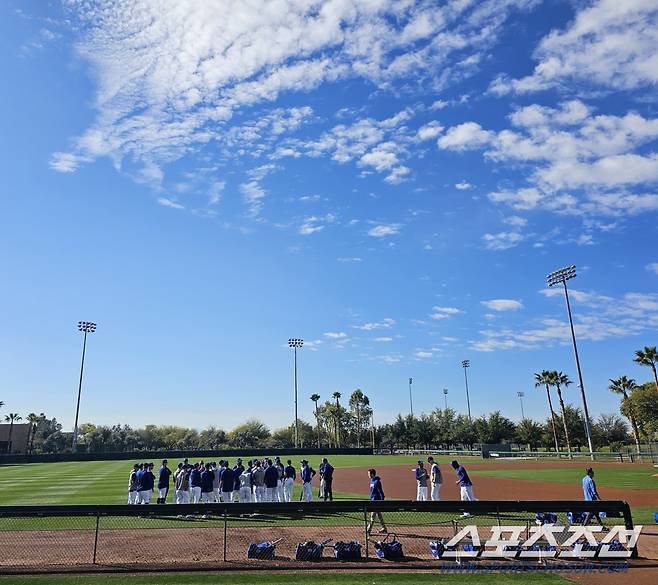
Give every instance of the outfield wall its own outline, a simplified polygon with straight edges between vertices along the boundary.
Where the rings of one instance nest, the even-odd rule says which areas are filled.
[[[0,464],[43,463],[85,461],[107,461],[114,460],[149,461],[158,462],[165,458],[172,461],[180,459],[189,458],[208,460],[216,460],[220,458],[229,458],[258,456],[262,457],[287,456],[293,457],[304,455],[373,455],[373,448],[344,448],[338,449],[320,448],[288,449],[266,448],[246,449],[194,450],[166,450],[99,453],[68,453],[21,455],[0,455]]]

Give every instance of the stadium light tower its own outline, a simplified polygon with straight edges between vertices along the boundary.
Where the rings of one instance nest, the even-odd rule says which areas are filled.
[[[465,383],[467,403],[469,421],[472,422],[471,410],[470,405],[469,389],[467,375],[467,370],[470,366],[470,360],[462,360],[462,366],[464,370]]]
[[[446,412],[448,407],[447,402],[448,390],[449,389],[445,388],[443,390],[445,406],[445,407]]]
[[[302,347],[304,343],[302,339],[294,338],[290,338],[288,341],[289,347],[293,348],[294,352],[294,403],[295,429],[295,448],[299,448],[298,414],[298,389],[297,366],[297,349]]]
[[[586,397],[583,381],[576,340],[571,311],[567,285],[567,281],[576,277],[576,266],[572,265],[547,274],[547,285],[551,287],[562,284],[564,290],[567,310],[576,364],[581,395],[585,418],[585,427],[591,459],[595,459],[592,440],[591,427]]]
[[[97,326],[96,323],[85,321],[78,321],[78,330],[84,333],[81,366],[79,381],[75,419],[72,447],[74,453],[76,450],[78,438],[78,427],[79,413],[83,375],[86,347],[86,343],[87,335],[95,332]]]
[[[524,392],[523,391],[519,391],[518,390],[517,395],[520,401],[521,410],[522,416],[522,420],[525,420],[525,417],[523,403]]]
[[[413,409],[412,392],[412,388],[413,378],[409,376],[409,391],[410,409],[410,413],[413,418]]]

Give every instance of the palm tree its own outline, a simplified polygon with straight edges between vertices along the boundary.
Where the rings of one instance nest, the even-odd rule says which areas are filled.
[[[28,454],[31,454],[33,450],[33,445],[35,436],[41,417],[34,413],[30,413],[25,419],[31,424],[28,435],[29,437],[29,443]]]
[[[658,377],[657,373],[658,353],[656,346],[646,346],[641,350],[637,350],[635,353],[636,356],[634,360],[637,364],[651,367],[653,373],[656,389],[658,392]]]
[[[15,421],[22,420],[22,417],[16,413],[11,413],[5,416],[5,421],[10,423],[9,433],[8,438],[8,453],[11,453],[12,443],[13,426]]]
[[[318,406],[318,402],[320,398],[320,394],[315,393],[310,396],[310,400],[314,402],[315,406],[315,413],[317,430],[318,440],[318,448],[322,447],[321,446],[321,441],[320,420]]]
[[[335,430],[336,446],[340,448],[340,437],[339,432],[340,420],[340,407],[339,400],[341,396],[341,392],[335,391],[332,396],[336,401],[336,412],[334,420],[335,422]]]
[[[566,444],[569,457],[571,460],[572,456],[570,442],[567,426],[564,403],[561,392],[561,386],[568,387],[572,382],[565,373],[554,371],[551,374],[551,386],[555,386],[558,395],[561,411]]]
[[[535,373],[535,381],[536,379],[535,387],[539,387],[544,386],[546,390],[549,407],[551,418],[551,422],[556,451],[559,455],[560,452],[555,420],[556,416],[552,405],[552,401],[550,391],[550,386],[552,385],[551,376],[551,372],[544,370],[540,373]]]
[[[634,379],[629,379],[625,376],[622,376],[617,379],[610,379],[610,384],[607,388],[614,393],[623,395],[622,404],[625,404],[628,399],[628,393],[636,389],[638,387]],[[628,417],[632,427],[638,456],[640,452],[639,430],[635,418],[634,413],[629,408]]]
[[[357,448],[361,447],[360,446],[361,424],[361,409],[367,399],[361,390],[358,388],[353,391],[350,397],[349,402],[350,407],[355,409],[356,411],[357,427],[356,431],[357,441]]]

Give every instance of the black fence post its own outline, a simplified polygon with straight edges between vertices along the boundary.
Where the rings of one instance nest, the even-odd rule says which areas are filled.
[[[227,560],[227,512],[225,508],[224,513],[224,524],[223,545],[223,561],[226,562]]]
[[[99,532],[100,514],[96,514],[95,535],[93,553],[93,559],[92,564],[96,564],[97,562],[97,554],[98,542]]]
[[[368,541],[369,537],[368,530],[368,516],[367,507],[364,506],[363,512],[364,518],[364,531],[365,539],[364,543],[365,549],[365,557],[368,558],[369,556],[369,548]]]

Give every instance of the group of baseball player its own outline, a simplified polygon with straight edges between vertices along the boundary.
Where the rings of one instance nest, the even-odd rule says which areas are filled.
[[[443,483],[443,476],[439,465],[431,455],[427,459],[430,469],[429,474],[422,460],[418,460],[416,469],[414,470],[417,486],[416,501],[428,501],[428,479],[431,487],[430,495],[431,501],[439,501],[441,488]],[[476,501],[473,491],[473,485],[466,470],[457,460],[453,460],[450,465],[457,472],[457,479],[456,483],[460,486],[460,496],[462,501]]]
[[[167,459],[163,460],[157,478],[157,504],[166,504],[173,475],[174,504],[201,503],[266,502],[292,502],[294,482],[299,476],[302,486],[301,501],[313,501],[312,480],[319,472],[320,480],[319,498],[325,501],[333,499],[333,482],[334,468],[324,457],[317,471],[304,458],[298,473],[289,458],[284,465],[278,456],[274,459],[248,460],[246,467],[240,457],[232,467],[229,461],[191,463],[186,459],[173,471],[169,468]],[[128,485],[128,504],[150,504],[156,483],[153,463],[135,463],[130,473]]]

